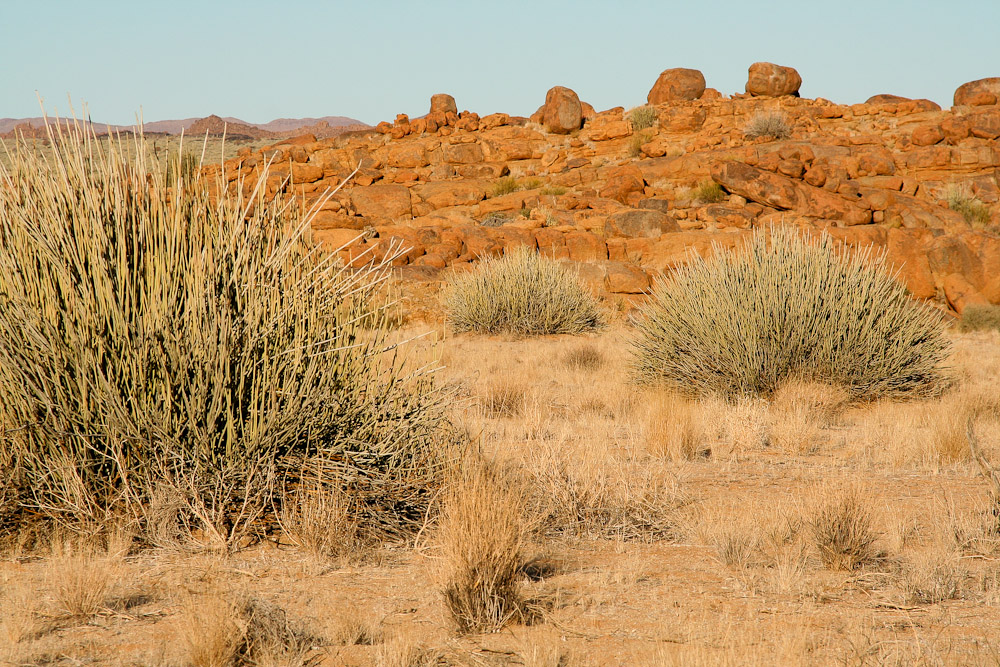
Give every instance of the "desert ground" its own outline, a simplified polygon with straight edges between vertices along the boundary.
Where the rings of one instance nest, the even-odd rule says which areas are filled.
[[[509,485],[479,488],[492,521],[512,522],[521,538],[522,576],[516,584],[528,611],[495,633],[459,633],[443,602],[441,572],[447,565],[449,538],[432,525],[405,543],[324,551],[321,527],[312,526],[312,540],[272,540],[229,555],[190,549],[130,551],[127,536],[90,541],[68,536],[45,549],[8,549],[0,563],[0,644],[8,664],[211,665],[225,655],[226,638],[245,621],[247,604],[268,620],[271,644],[256,653],[253,664],[389,665],[714,665],[783,664],[904,665],[996,664],[1000,662],[996,515],[989,514],[989,485],[971,455],[966,422],[988,460],[1000,461],[1000,332],[951,333],[954,386],[938,399],[850,404],[834,387],[791,383],[769,400],[693,400],[635,385],[629,378],[628,340],[635,334],[627,314],[612,311],[610,325],[597,334],[530,338],[450,333],[441,322],[408,322],[396,332],[419,362],[437,364],[439,381],[454,395],[453,417],[481,458],[510,471]],[[838,517],[849,524],[848,547],[832,557],[823,551],[823,534]]]

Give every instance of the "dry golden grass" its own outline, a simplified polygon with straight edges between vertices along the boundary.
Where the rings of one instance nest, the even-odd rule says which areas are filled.
[[[190,597],[184,602],[178,630],[183,662],[194,667],[223,667],[249,665],[303,665],[316,639],[298,623],[290,619],[280,606],[237,592],[216,591],[203,595]]]
[[[282,509],[282,528],[285,535],[292,543],[319,559],[341,559],[348,560],[362,558],[370,545],[370,540],[366,540],[358,516],[357,508],[353,505],[351,496],[338,486],[307,482],[289,497]]]
[[[451,416],[475,437],[478,451],[517,483],[484,484],[471,469],[433,503],[450,506],[449,523],[435,524],[431,515],[416,541],[383,547],[376,558],[330,558],[323,536],[329,509],[312,513],[317,546],[290,520],[281,541],[211,559],[177,549],[120,558],[124,581],[141,575],[166,596],[134,610],[122,608],[112,596],[89,624],[59,619],[48,554],[23,549],[0,560],[0,597],[38,603],[0,607],[0,631],[20,640],[8,653],[28,664],[58,659],[105,664],[193,664],[182,628],[205,643],[201,664],[230,660],[229,664],[432,665],[942,665],[995,664],[1000,653],[1000,522],[985,481],[970,455],[943,456],[940,435],[950,430],[948,416],[973,416],[979,446],[990,462],[1000,463],[1000,333],[962,334],[954,338],[955,387],[941,397],[903,402],[843,403],[841,393],[824,386],[790,382],[768,397],[750,401],[692,400],[637,388],[627,380],[621,328],[585,338],[563,336],[524,340],[465,335],[446,337],[439,350],[443,381],[462,395]],[[237,601],[266,600],[321,634],[309,651],[259,650],[249,659],[233,648],[249,624]],[[460,582],[488,619],[509,618],[501,633],[461,632],[442,592]],[[521,388],[517,413],[487,412],[481,402],[491,384],[508,381]],[[530,624],[490,605],[489,587],[508,592]],[[568,362],[582,348],[601,365]]]
[[[814,543],[825,566],[834,570],[852,571],[880,562],[885,555],[879,548],[880,535],[877,530],[874,506],[876,501],[872,494],[853,485],[840,483],[824,485],[812,490],[808,519]]]
[[[527,608],[520,590],[521,571],[525,560],[526,541],[533,527],[531,517],[527,515],[528,506],[527,497],[522,481],[511,473],[484,461],[470,459],[462,462],[462,468],[447,494],[442,511],[439,539],[441,547],[443,592],[446,607],[461,632],[490,632],[498,630],[509,622],[526,620]]]

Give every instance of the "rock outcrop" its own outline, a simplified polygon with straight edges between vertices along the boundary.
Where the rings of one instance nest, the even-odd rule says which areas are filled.
[[[1000,77],[992,77],[965,83],[957,88],[954,94],[953,102],[955,106],[976,106],[995,105],[1000,103]]]
[[[442,94],[436,94],[431,97],[429,114],[441,113],[445,114],[450,113],[458,113],[456,102],[452,95],[440,93]]]
[[[798,74],[756,66],[770,84],[754,88],[761,95],[709,96],[654,104],[653,126],[637,128],[621,106],[585,116],[580,100],[570,89],[555,87],[532,120],[499,112],[483,116],[434,103],[428,116],[414,120],[402,114],[372,130],[322,140],[308,135],[242,154],[224,166],[229,188],[252,189],[268,160],[272,165],[264,186],[269,196],[283,191],[310,208],[357,168],[355,176],[320,209],[312,221],[315,238],[337,252],[345,264],[358,267],[402,245],[407,250],[394,260],[402,275],[424,280],[466,269],[481,257],[502,255],[508,248],[526,245],[569,264],[597,291],[629,295],[642,293],[659,273],[680,267],[692,255],[739,248],[754,228],[790,224],[808,233],[826,232],[845,245],[882,251],[912,294],[956,313],[973,303],[1000,303],[1000,106],[960,105],[944,111],[925,100],[879,96],[864,104],[845,105],[796,97]],[[782,114],[792,131],[788,139],[748,138],[743,130],[752,116],[763,111]],[[980,217],[968,219],[948,205],[956,192],[977,204]],[[218,165],[207,171],[222,175]]]

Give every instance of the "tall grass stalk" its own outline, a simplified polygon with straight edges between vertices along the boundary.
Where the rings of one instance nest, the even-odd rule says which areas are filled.
[[[78,528],[125,517],[149,538],[154,523],[228,547],[261,530],[281,500],[279,479],[295,479],[303,468],[322,471],[324,482],[350,488],[364,498],[372,519],[390,531],[421,517],[436,468],[435,446],[442,420],[441,400],[422,371],[407,371],[385,336],[386,309],[369,305],[389,274],[390,257],[359,272],[342,268],[309,240],[309,219],[293,201],[265,200],[266,169],[255,184],[238,179],[234,187],[152,161],[141,134],[112,137],[102,142],[80,125],[51,130],[52,156],[11,148],[11,168],[0,167],[0,441],[2,517],[15,524],[37,516]]]

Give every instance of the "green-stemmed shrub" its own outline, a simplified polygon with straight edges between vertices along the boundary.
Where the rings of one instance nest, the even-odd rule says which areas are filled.
[[[362,271],[348,271],[308,240],[309,221],[293,202],[263,197],[264,173],[255,188],[239,179],[229,185],[172,167],[169,185],[163,168],[146,160],[140,136],[115,139],[103,149],[80,128],[54,134],[51,158],[14,149],[11,168],[0,167],[0,430],[0,492],[10,524],[37,516],[78,528],[126,519],[150,541],[203,535],[218,547],[231,547],[266,527],[282,501],[281,489],[310,471],[310,477],[349,490],[372,528],[397,532],[422,519],[437,472],[442,400],[420,373],[403,370],[385,338],[386,308],[371,304],[388,274],[386,261]]]
[[[449,320],[454,330],[487,333],[511,333],[523,335],[535,335],[565,333],[575,334],[595,329],[602,325],[602,317],[597,302],[580,284],[577,277],[557,262],[541,255],[533,249],[520,247],[499,258],[484,257],[474,271],[455,277],[448,286],[445,299]]]
[[[946,383],[941,364],[950,348],[941,317],[931,309],[910,299],[904,287],[885,271],[883,258],[866,251],[841,255],[828,235],[812,241],[784,227],[772,232],[757,231],[741,253],[728,253],[718,248],[710,260],[692,256],[692,261],[657,286],[643,313],[633,345],[634,371],[640,381],[669,385],[687,394],[768,395],[789,378],[841,385],[855,398],[933,394]]]

